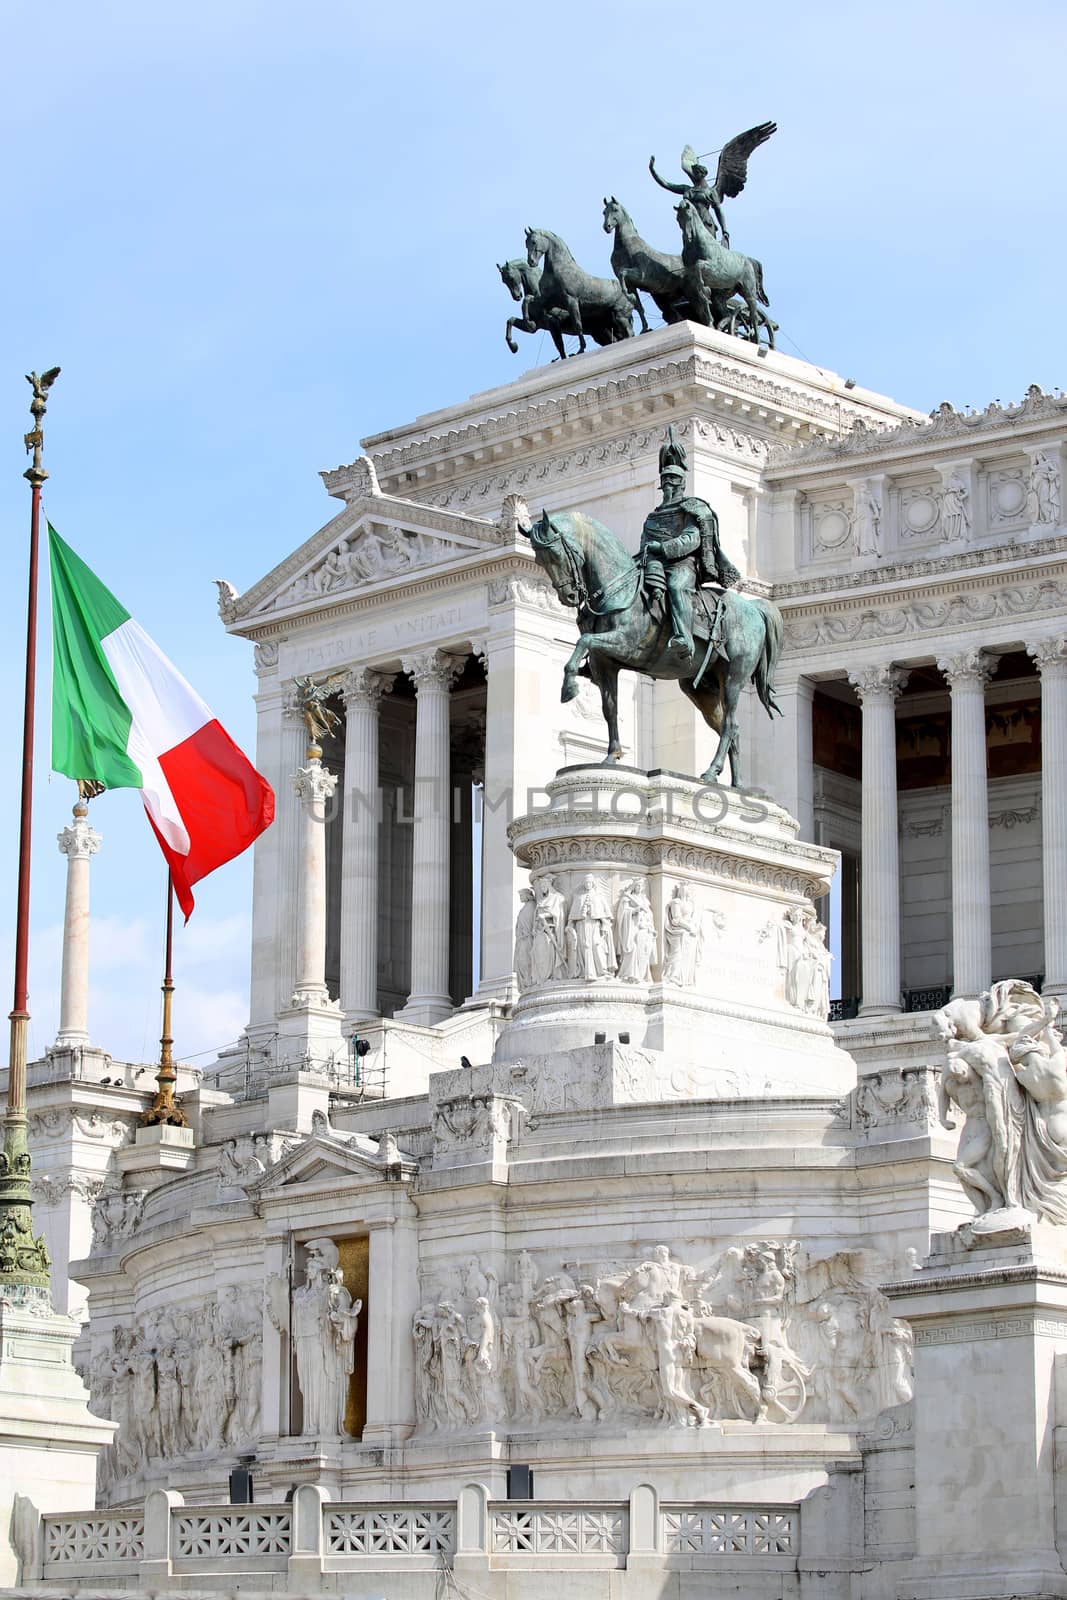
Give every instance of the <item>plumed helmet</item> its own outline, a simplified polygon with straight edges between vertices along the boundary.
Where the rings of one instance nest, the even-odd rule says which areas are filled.
[[[659,473],[661,477],[665,475],[685,479],[688,465],[685,449],[675,438],[673,424],[668,429],[666,442],[659,449]]]

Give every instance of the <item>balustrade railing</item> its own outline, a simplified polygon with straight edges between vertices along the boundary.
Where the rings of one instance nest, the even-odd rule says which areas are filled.
[[[660,1504],[653,1488],[642,1484],[622,1503],[490,1501],[482,1485],[466,1485],[456,1501],[425,1503],[334,1503],[320,1487],[304,1485],[296,1489],[292,1504],[185,1506],[179,1494],[153,1490],[141,1512],[45,1515],[42,1519],[38,1571],[23,1574],[23,1583],[43,1580],[54,1585],[113,1576],[130,1585],[186,1574],[199,1586],[226,1588],[236,1574],[287,1572],[305,1579],[324,1572],[445,1569],[459,1559],[484,1563],[486,1570],[529,1567],[541,1560],[555,1570],[625,1567],[631,1555],[658,1558],[666,1569],[772,1558],[776,1569],[800,1555],[800,1506],[793,1505]]]

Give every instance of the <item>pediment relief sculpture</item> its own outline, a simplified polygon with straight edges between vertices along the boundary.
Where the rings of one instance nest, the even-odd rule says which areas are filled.
[[[478,549],[478,545],[421,530],[400,528],[388,523],[368,522],[341,537],[321,558],[302,572],[271,599],[267,609],[279,609],[403,576],[418,569],[468,554]]]

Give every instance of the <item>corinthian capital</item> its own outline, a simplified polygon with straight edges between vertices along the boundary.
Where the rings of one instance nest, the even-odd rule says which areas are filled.
[[[958,685],[976,685],[984,688],[992,674],[995,663],[979,648],[969,648],[951,656],[939,657],[937,661],[938,668],[945,676],[953,689]]]
[[[56,835],[59,851],[70,859],[87,859],[98,851],[101,843],[101,837],[84,818],[76,814],[73,823]]]
[[[432,650],[426,653],[402,658],[403,671],[413,679],[418,693],[425,688],[435,688],[447,691],[463,666],[463,659],[440,650]]]
[[[365,668],[353,668],[343,675],[340,686],[346,709],[377,707],[383,695],[391,691],[395,680],[395,674],[384,674]]]
[[[1027,652],[1034,661],[1039,673],[1043,675],[1067,668],[1067,637],[1061,635],[1038,640],[1026,646]]]
[[[293,776],[294,790],[301,801],[310,805],[321,804],[334,796],[338,777],[316,761],[311,761],[306,768],[299,769]]]
[[[858,667],[848,673],[848,681],[856,690],[862,703],[877,701],[895,702],[908,680],[908,672],[889,663]]]

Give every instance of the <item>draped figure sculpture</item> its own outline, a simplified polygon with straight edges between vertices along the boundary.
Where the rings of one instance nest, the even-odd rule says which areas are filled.
[[[1055,1024],[1059,1009],[1056,1000],[1044,1000],[1029,983],[1005,979],[974,1000],[955,999],[935,1015],[935,1024],[949,1051],[941,1082],[941,1113],[946,1126],[953,1127],[948,1114],[953,1103],[963,1112],[965,1120],[953,1169],[979,1214],[978,1232],[1026,1222],[1025,1214],[1052,1223],[1067,1224],[1067,1053]]]
[[[354,1344],[362,1302],[353,1300],[343,1283],[337,1246],[328,1237],[308,1241],[306,1248],[305,1284],[293,1291],[292,1334],[303,1406],[302,1434],[306,1437],[337,1436],[343,1434],[349,1381],[354,1365]]]

